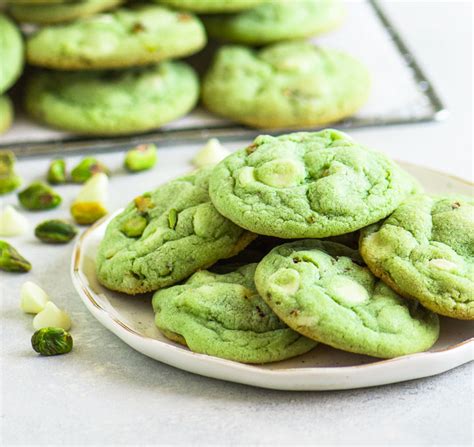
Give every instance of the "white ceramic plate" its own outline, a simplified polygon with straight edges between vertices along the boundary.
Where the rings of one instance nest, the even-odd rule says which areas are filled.
[[[137,298],[110,291],[98,284],[95,274],[95,256],[98,245],[103,236],[109,217],[84,232],[77,242],[73,253],[71,274],[74,285],[87,308],[102,324],[134,349],[154,359],[187,371],[210,377],[267,388],[290,390],[326,390],[358,388],[386,384],[436,375],[474,359],[474,322],[442,318],[440,339],[430,351],[388,360],[381,360],[370,357],[343,352],[320,344],[311,352],[293,359],[266,365],[249,365],[191,352],[186,348],[168,340],[154,327],[150,296]],[[427,191],[434,193],[457,193],[472,194],[472,186],[463,180],[417,166],[403,165],[406,169],[419,179]]]

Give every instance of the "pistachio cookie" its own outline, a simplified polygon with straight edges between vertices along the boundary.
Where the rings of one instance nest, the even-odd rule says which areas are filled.
[[[323,237],[334,236],[351,232],[378,221],[387,216],[404,200],[413,188],[413,184],[404,172],[383,154],[368,149],[356,143],[342,132],[329,129],[313,133],[301,132],[274,137],[265,135],[257,137],[249,147],[233,153],[216,166],[211,176],[210,193],[213,203],[222,214],[244,228],[260,234],[284,238]]]
[[[252,8],[261,4],[269,0],[154,0],[155,2],[166,5],[181,10],[192,11],[201,14],[228,13]]]
[[[437,313],[454,318],[470,320],[474,320],[474,199],[466,197],[431,197],[424,195],[417,195],[406,201],[388,218],[363,230],[360,243],[361,254],[374,274],[379,277],[400,294],[418,300],[427,308]]]
[[[106,232],[98,250],[97,265],[97,275],[100,282],[108,288],[130,294],[136,294],[155,290],[172,285],[184,279],[199,269],[207,268],[220,259],[233,256],[254,239],[254,235],[238,227],[224,217],[220,215],[210,201],[208,193],[208,185],[210,169],[204,169],[164,184],[152,192],[138,197],[108,224]]]
[[[88,16],[113,8],[123,3],[123,0],[85,0],[78,2],[59,4],[31,3],[19,3],[13,2],[9,3],[8,10],[9,14],[19,22],[39,24],[51,24],[69,21]]]
[[[207,32],[212,37],[230,42],[248,45],[265,45],[281,41],[303,38],[324,33],[334,28],[341,23],[344,16],[344,8],[339,0],[276,0],[259,5],[252,9],[233,15],[210,16],[204,19]]]
[[[28,81],[26,88],[25,102],[27,111],[40,122],[62,129],[87,134],[111,135],[132,133],[150,130],[163,125],[188,113],[196,104],[199,94],[199,86],[197,76],[190,66],[182,62],[163,62],[157,65],[123,71],[85,72],[51,72],[44,70],[33,74]]]
[[[254,282],[255,264],[249,264],[229,273],[221,275],[205,271],[198,271],[182,285],[175,286],[155,292],[152,303],[156,315],[155,320],[157,327],[169,338],[189,347],[192,351],[246,363],[265,363],[279,361],[305,353],[312,349],[318,343],[292,330],[278,318],[257,293]]]
[[[0,134],[5,132],[10,128],[13,121],[13,107],[12,103],[10,99],[7,95],[0,95]]]
[[[253,127],[268,128],[288,128],[320,125],[340,120],[353,114],[366,102],[370,89],[370,78],[367,70],[361,63],[347,54],[339,51],[317,47],[307,42],[296,41],[275,44],[258,51],[242,46],[224,46],[218,51],[212,64],[204,78],[202,88],[202,99],[205,106],[212,112]]]
[[[12,21],[4,15],[0,13],[0,94],[1,94],[11,87],[21,74],[24,62],[24,50],[22,37],[20,31]]]
[[[107,69],[146,65],[166,59],[187,56],[200,50],[206,44],[206,37],[203,25],[194,15],[173,11],[163,7],[152,5],[140,5],[135,7],[123,8],[60,25],[43,27],[27,39],[27,59],[30,64],[61,70]]]
[[[383,358],[390,358],[428,350],[436,341],[439,334],[439,316],[422,307],[417,301],[403,299],[370,272],[357,251],[336,243],[313,240],[303,240],[280,246],[271,251],[258,265],[255,275],[256,286],[261,296],[278,316],[293,329],[306,336],[341,350]]]

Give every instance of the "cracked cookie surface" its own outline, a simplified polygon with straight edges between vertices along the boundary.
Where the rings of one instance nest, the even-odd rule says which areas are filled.
[[[404,299],[372,274],[356,251],[339,244],[314,240],[304,240],[282,245],[274,249],[258,265],[255,276],[255,283],[261,296],[278,316],[293,329],[308,337],[342,350],[376,357],[389,358],[427,350],[436,342],[439,334],[439,321],[437,315],[424,308],[416,301]]]
[[[426,307],[445,316],[470,320],[474,319],[474,199],[467,197],[432,197],[424,195],[417,195],[407,200],[386,219],[363,230],[360,242],[361,254],[373,272],[401,294],[419,301]]]
[[[212,37],[235,43],[247,45],[265,45],[279,41],[303,38],[327,32],[337,26],[342,20],[344,16],[344,9],[340,0],[294,0],[290,2],[286,0],[268,2],[246,11],[233,15],[210,16],[203,19],[207,32]]]
[[[99,281],[108,288],[130,294],[135,294],[156,290],[179,282],[199,269],[206,268],[218,260],[236,254],[254,239],[254,235],[240,228],[218,213],[210,201],[208,191],[209,169],[204,169],[169,182],[148,193],[138,197],[121,213],[110,221],[98,251],[96,266],[96,271]]]
[[[294,133],[278,137],[260,136],[248,147],[232,154],[216,166],[211,176],[210,187],[211,199],[219,211],[238,225],[260,234],[284,238],[325,237],[352,232],[388,216],[413,189],[414,185],[407,174],[381,153],[369,150],[356,143],[343,133],[331,129],[314,133]]]
[[[254,273],[257,264],[248,264],[232,272],[220,275],[206,271],[197,272],[182,285],[175,286],[155,292],[152,303],[156,314],[155,319],[156,325],[168,338],[188,346],[192,351],[247,363],[264,363],[282,360],[302,354],[312,349],[317,343],[292,330],[278,318],[258,294],[254,282]]]
[[[194,15],[170,10],[163,7],[151,5],[144,5],[130,8],[121,8],[111,12],[99,14],[69,23],[43,27],[27,39],[27,59],[30,64],[50,68],[64,70],[108,69],[146,65],[166,59],[186,56],[194,53],[203,48],[206,42],[206,37],[203,25]]]
[[[367,70],[362,63],[345,53],[335,50],[317,47],[310,43],[296,41],[273,44],[257,51],[243,46],[231,45],[224,46],[219,49],[210,68],[203,79],[202,90],[202,99],[205,106],[212,112],[257,128],[296,127],[321,125],[337,121],[353,114],[364,104],[368,97],[370,88],[370,78]]]
[[[192,68],[183,62],[164,62],[149,67],[116,71],[90,72],[63,72],[37,71],[30,76],[26,84],[25,105],[26,109],[35,119],[51,126],[84,134],[114,135],[132,133],[154,129],[186,114],[192,109],[198,100],[199,88],[197,76]]]

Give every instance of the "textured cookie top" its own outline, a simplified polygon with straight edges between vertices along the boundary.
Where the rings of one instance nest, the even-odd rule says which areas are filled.
[[[205,44],[206,38],[203,26],[199,20],[191,14],[176,12],[160,6],[149,5],[130,8],[121,8],[109,13],[99,14],[62,25],[44,27],[30,37],[27,42],[27,59],[29,63],[50,68],[70,70],[77,69],[114,68],[144,65],[168,58],[185,56],[200,50]]]
[[[257,51],[241,46],[224,46],[218,51],[210,70],[206,73],[203,83],[203,102],[211,111],[257,127],[294,127],[317,122],[326,123],[354,113],[367,99],[370,87],[369,75],[365,67],[358,61],[343,52],[317,47],[308,42],[282,42]]]
[[[371,273],[356,251],[336,243],[311,240],[304,240],[283,245],[274,249],[258,265],[255,276],[256,286],[262,297],[279,317],[295,330],[311,338],[344,350],[384,358],[389,358],[430,349],[437,339],[439,332],[438,316],[423,308],[417,301],[403,299]]]
[[[292,330],[278,318],[258,294],[253,281],[256,264],[249,264],[233,272],[221,275],[205,271],[196,272],[184,285],[176,286],[156,292],[153,298],[153,307],[156,314],[155,320],[158,327],[164,331],[165,335],[185,343],[192,351],[249,363],[263,363],[281,360],[307,352],[317,343]]]
[[[344,15],[344,10],[339,0],[294,0],[290,1],[284,0],[276,0],[239,13],[235,15],[222,15],[205,18],[204,23],[210,36],[236,43],[251,45],[262,45],[284,40],[301,38],[322,33],[331,29],[340,23]]]
[[[474,199],[466,197],[431,197],[424,195],[417,195],[404,202],[388,219],[363,230],[361,240],[361,253],[373,272],[405,296],[410,296],[419,300],[424,306],[444,315],[465,319],[474,319]]]
[[[10,88],[20,75],[23,67],[24,58],[23,51],[23,41],[20,32],[13,22],[4,15],[0,13],[0,94]]]
[[[229,156],[216,167],[211,177],[210,188],[211,199],[220,212],[239,225],[257,233],[284,238],[325,237],[351,232],[377,221],[391,213],[413,188],[413,184],[401,170],[383,154],[369,150],[356,143],[343,133],[331,129],[314,133],[294,133],[278,137],[258,136],[252,145]]]
[[[26,89],[26,109],[37,119],[53,126],[84,133],[111,134],[134,132],[154,128],[186,113],[194,106],[198,98],[199,86],[197,77],[192,68],[182,62],[162,62],[162,63],[139,69],[130,69],[122,71],[86,72],[60,72],[40,71],[35,73],[29,78]]]
[[[154,191],[138,197],[108,224],[105,235],[99,247],[97,261],[97,273],[99,281],[108,288],[131,294],[135,294],[154,290],[171,285],[187,277],[199,269],[208,267],[219,259],[231,256],[246,246],[254,237],[219,214],[209,200],[208,189],[209,170],[207,169],[171,181],[159,187]]]
[[[181,10],[192,11],[198,13],[209,13],[234,12],[252,8],[268,0],[154,0],[155,2],[167,5]]]

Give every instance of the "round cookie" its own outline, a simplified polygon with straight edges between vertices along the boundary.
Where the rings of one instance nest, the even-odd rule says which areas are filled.
[[[204,104],[211,112],[253,127],[266,128],[288,128],[320,125],[337,121],[352,115],[367,101],[370,88],[370,78],[367,70],[360,62],[343,52],[317,47],[307,42],[294,41],[275,44],[258,51],[243,46],[224,46],[218,51],[212,64],[204,78],[202,88],[202,99]]]
[[[418,300],[427,308],[437,313],[454,318],[470,320],[474,320],[474,199],[466,197],[431,197],[424,195],[418,195],[410,198],[401,205],[385,220],[363,230],[360,242],[360,250],[365,261],[374,274],[379,277],[400,294]]]
[[[247,264],[230,273],[220,275],[205,271],[198,271],[182,285],[175,286],[155,292],[152,303],[155,314],[155,323],[165,336],[189,347],[191,351],[246,363],[265,363],[283,360],[305,353],[314,348],[317,343],[292,330],[278,318],[257,293],[254,282],[254,275],[257,264]]]
[[[12,102],[8,96],[2,95],[0,98],[0,134],[4,133],[10,128],[13,121],[13,115],[14,115]]]
[[[414,187],[408,176],[382,153],[370,150],[356,143],[342,132],[329,129],[313,133],[300,132],[275,137],[263,135],[256,138],[251,145],[230,155],[216,166],[211,176],[210,193],[213,203],[220,212],[240,226],[259,234],[284,238],[320,238],[352,232],[386,217],[406,198]]]
[[[190,66],[182,62],[162,62],[161,64],[138,69],[130,69],[125,71],[101,72],[58,72],[40,71],[31,76],[26,85],[25,103],[27,111],[40,122],[62,129],[85,134],[114,135],[141,132],[157,128],[188,113],[196,104],[199,94],[199,84],[196,74]]]
[[[202,14],[227,13],[239,11],[255,7],[269,0],[154,0],[155,2],[166,5],[181,10],[187,10]]]
[[[203,20],[209,36],[230,42],[247,45],[265,45],[286,40],[298,39],[321,34],[334,28],[340,24],[344,16],[344,9],[340,0],[294,0],[290,2],[283,0],[278,0],[262,4],[250,10],[241,12],[235,15],[223,15],[207,17]]]
[[[0,53],[1,57],[0,70],[0,94],[1,94],[11,87],[21,74],[24,62],[24,50],[22,37],[20,31],[12,21],[4,15],[0,13]]]
[[[357,251],[336,243],[313,240],[302,240],[277,247],[259,263],[255,275],[255,283],[261,296],[278,316],[293,329],[306,336],[341,350],[383,358],[390,358],[428,350],[436,341],[439,334],[439,320],[437,315],[424,308],[416,301],[402,298],[369,271]]]
[[[210,201],[208,193],[208,185],[210,169],[205,169],[171,181],[159,187],[154,191],[139,197],[129,204],[124,211],[110,221],[107,227],[105,235],[99,247],[97,259],[97,277],[102,284],[111,289],[131,294],[136,294],[155,290],[172,285],[184,279],[199,269],[207,268],[220,259],[233,256],[253,240],[256,236],[238,227],[218,213]]]
[[[146,65],[166,59],[186,56],[201,50],[207,41],[203,25],[196,17],[190,14],[173,11],[163,7],[152,5],[142,5],[129,8],[122,8],[106,13],[99,14],[69,23],[60,25],[43,27],[27,39],[27,59],[30,64],[61,70],[107,69]]]
[[[18,4],[12,2],[9,4],[8,11],[10,15],[20,22],[39,24],[51,24],[69,21],[95,14],[115,7],[123,3],[123,0],[84,0],[80,2],[52,5],[39,3],[29,4],[22,3]]]

